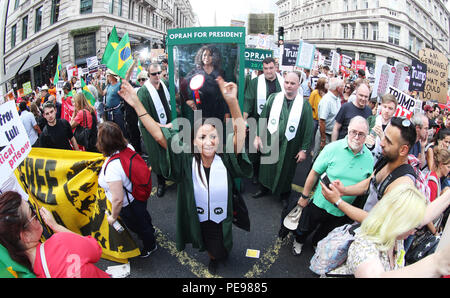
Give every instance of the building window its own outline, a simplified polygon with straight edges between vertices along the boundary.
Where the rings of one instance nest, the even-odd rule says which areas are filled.
[[[74,37],[74,46],[75,62],[77,65],[81,65],[86,63],[86,58],[96,56],[96,36],[95,32],[94,32],[83,35],[79,35]]]
[[[22,20],[22,41],[26,39],[27,39],[28,23],[28,16],[25,16]]]
[[[389,31],[388,42],[397,45],[399,45],[400,31],[400,27],[395,25],[389,24]]]
[[[43,8],[42,6],[37,9],[36,8],[35,15],[35,32],[39,32],[41,30],[42,22],[42,12]]]
[[[57,22],[59,17],[59,14],[60,0],[52,0],[51,13],[51,21],[50,19],[51,24],[53,24]]]
[[[123,0],[119,0],[118,3],[118,16],[122,16],[123,2]]]
[[[363,3],[363,8],[368,9],[369,7],[369,1],[368,0],[364,0]]]
[[[80,0],[80,14],[83,14],[92,13],[93,1],[91,0]]]
[[[138,7],[138,21],[139,23],[143,23],[143,13],[144,9],[140,4]]]
[[[378,27],[378,23],[371,23],[372,27],[372,40],[378,40],[379,34]]]
[[[11,48],[14,48],[16,44],[16,38],[17,24],[16,24],[11,27]]]
[[[14,10],[18,9],[20,5],[20,0],[15,0]]]
[[[368,23],[361,23],[362,37],[363,40],[367,40],[369,37],[369,32]]]
[[[344,8],[344,11],[349,11],[348,0],[344,0],[344,6],[343,4]]]
[[[349,27],[350,31],[350,37],[351,39],[355,39],[356,25],[354,24],[350,24],[350,29]]]
[[[347,39],[348,37],[348,24],[342,24],[342,28],[343,36],[342,34],[343,39]]]
[[[409,51],[414,52],[415,52],[414,41],[415,43],[415,36],[413,34],[409,33]]]
[[[110,0],[109,5],[109,13],[112,14],[114,13],[114,0]]]

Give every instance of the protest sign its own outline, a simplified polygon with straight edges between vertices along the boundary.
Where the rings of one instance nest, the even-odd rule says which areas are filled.
[[[23,91],[24,95],[28,95],[28,94],[32,93],[31,82],[27,82],[23,84]]]
[[[57,221],[71,231],[84,236],[92,236],[102,248],[102,258],[122,263],[127,263],[127,259],[138,256],[140,252],[136,244],[127,230],[121,233],[117,232],[107,221],[106,210],[111,211],[111,203],[106,197],[105,192],[98,184],[98,177],[105,159],[101,154],[43,148],[33,148],[25,161],[20,164],[15,173],[19,182],[29,195],[30,202],[38,209],[43,206],[52,213]]]
[[[438,103],[446,104],[447,100],[448,82],[448,60],[446,56],[439,52],[428,48],[426,48],[419,51],[419,57],[421,62],[427,65],[427,77],[425,85],[425,89],[423,93],[421,93],[421,98],[425,101],[436,100],[440,102]]]
[[[98,67],[98,58],[95,56],[87,58],[86,57],[87,67],[88,68],[93,68]]]
[[[331,64],[330,71],[331,69],[334,73],[338,73],[340,69],[340,54],[335,51],[331,51]]]
[[[410,74],[410,80],[409,91],[415,91],[424,92],[425,88],[425,84],[427,77],[427,65],[417,60],[413,59]]]
[[[258,49],[250,48],[246,48],[245,51],[245,68],[247,68],[255,70],[262,70],[263,68],[263,60],[269,57],[273,57],[273,51],[269,50]]]
[[[392,94],[397,99],[398,105],[396,113],[396,117],[400,117],[405,116],[403,117],[411,118],[412,114],[420,113],[422,109],[422,104],[421,100],[417,100],[407,94],[396,88],[391,86],[389,86],[388,91],[388,93]]]
[[[176,92],[189,96],[190,93],[188,89],[190,79],[201,72],[201,68],[196,61],[196,57],[207,47],[210,51],[214,50],[217,54],[217,58],[214,62],[215,67],[223,71],[222,75],[225,80],[236,82],[238,86],[238,97],[241,107],[243,107],[244,93],[245,67],[245,33],[246,29],[243,27],[194,27],[190,28],[181,28],[168,30],[167,37],[167,41],[169,69],[175,70],[169,72],[169,85],[171,98],[176,98]],[[173,120],[177,118],[176,100],[171,100]],[[182,113],[183,117],[193,119],[193,115],[186,115],[192,111],[184,110],[186,114]],[[175,86],[182,86],[176,90]]]
[[[408,91],[409,87],[409,69],[408,65],[405,64],[397,61],[394,66],[396,69],[393,86],[394,87],[402,91]]]
[[[26,157],[31,150],[31,145],[26,131],[20,118],[14,101],[8,101],[0,106],[0,181],[0,185],[8,178]]]
[[[296,65],[298,67],[308,69],[312,69],[313,64],[315,55],[315,49],[316,49],[315,45],[309,44],[303,41],[300,41],[297,58]]]
[[[284,44],[283,54],[282,61],[282,66],[295,66],[297,58],[298,52],[298,47],[300,46],[293,44]]]
[[[388,86],[393,86],[396,72],[396,68],[393,66],[385,63],[379,62],[376,67],[375,83],[373,89],[372,94],[372,98],[376,97],[380,97],[380,98],[388,92]]]

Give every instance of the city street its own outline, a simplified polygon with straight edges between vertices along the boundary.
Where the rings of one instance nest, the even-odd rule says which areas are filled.
[[[257,199],[252,198],[251,194],[257,192],[257,186],[253,185],[251,180],[244,178],[244,197],[249,211],[251,222],[251,231],[247,232],[233,226],[233,247],[226,266],[220,265],[216,277],[229,278],[310,278],[316,276],[308,269],[310,259],[312,255],[312,247],[308,241],[299,257],[293,256],[291,252],[293,239],[291,234],[283,241],[279,240],[277,236],[280,225],[280,217],[282,205],[278,198],[270,196]],[[158,249],[148,259],[134,258],[130,260],[131,272],[130,278],[211,278],[207,268],[209,259],[206,252],[200,252],[188,245],[185,251],[177,252],[175,244],[175,222],[176,188],[174,184],[168,188],[164,197],[159,199],[156,195],[156,187],[153,188],[152,195],[148,205],[157,233],[157,241]],[[298,166],[294,184],[294,190],[290,196],[298,196],[299,187],[303,187],[311,161],[310,157],[308,160]],[[102,259],[97,265],[102,269],[106,270],[108,266],[114,266],[119,264]],[[247,248],[260,251],[259,258],[250,258],[246,257]],[[153,180],[155,186],[156,176]]]

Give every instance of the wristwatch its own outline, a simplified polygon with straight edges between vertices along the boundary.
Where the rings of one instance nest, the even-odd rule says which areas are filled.
[[[338,208],[341,203],[343,202],[342,198],[338,200],[334,205]]]
[[[301,192],[301,197],[308,200],[309,198],[310,200],[310,197],[305,195],[302,193]]]

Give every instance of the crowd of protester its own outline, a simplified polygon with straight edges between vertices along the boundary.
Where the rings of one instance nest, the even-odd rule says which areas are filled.
[[[204,119],[196,125],[191,143],[200,153],[178,154],[169,144],[182,143],[177,131],[172,128],[172,109],[166,65],[154,63],[141,73],[135,83],[122,80],[111,70],[100,71],[86,81],[96,101],[95,107],[88,103],[76,78],[64,83],[61,102],[56,100],[55,88],[44,86],[18,102],[22,120],[34,147],[100,152],[107,158],[128,146],[145,158],[158,178],[157,196],[164,197],[166,180],[173,180],[178,187],[177,210],[177,248],[182,251],[187,243],[208,252],[210,259],[208,270],[215,275],[219,263],[226,260],[232,246],[231,236],[233,180],[238,177],[250,177],[260,190],[251,197],[259,199],[270,194],[278,196],[283,203],[282,220],[296,204],[303,208],[296,230],[288,230],[282,223],[278,235],[282,238],[294,233],[292,251],[295,256],[301,255],[307,237],[315,231],[312,243],[313,247],[336,228],[351,222],[362,223],[358,236],[350,248],[348,261],[338,270],[357,277],[386,276],[419,276],[436,277],[449,274],[450,253],[448,248],[429,255],[415,265],[396,262],[399,244],[406,254],[416,238],[427,229],[436,236],[442,232],[449,214],[449,170],[450,121],[448,108],[425,104],[422,112],[409,119],[394,117],[398,104],[396,98],[388,94],[378,100],[371,97],[371,85],[362,70],[346,79],[334,74],[326,67],[311,71],[279,72],[276,59],[268,58],[263,61],[263,71],[246,79],[243,111],[238,105],[236,84],[224,82],[215,64],[214,48],[204,47],[198,55],[198,68],[195,72],[207,77],[208,89],[220,103],[197,103],[191,98],[192,90],[178,92],[190,96],[177,98],[177,115],[184,116],[179,107],[184,104],[194,111],[204,110],[204,114],[219,117],[219,123],[233,122],[234,128],[232,136],[223,136],[223,143],[233,144],[232,152],[218,153],[219,140],[222,130],[217,123],[211,123]],[[46,276],[33,259],[39,257],[37,240],[42,232],[34,224],[33,209],[29,212],[26,205],[18,199],[16,193],[3,190],[0,199],[0,227],[15,217],[20,218],[13,230],[22,236],[11,243],[4,229],[0,229],[0,242],[15,260],[39,276]],[[127,207],[132,201],[124,198],[123,187],[131,183],[119,165],[101,176],[102,184],[107,190],[107,197],[119,208],[107,218],[111,226],[120,215],[133,226],[144,243],[142,257],[148,257],[157,249],[150,213],[140,214],[141,219],[132,224]],[[302,194],[293,197],[291,186],[298,164],[306,161],[309,153],[313,161]],[[81,146],[77,131],[78,126],[94,131],[94,146]],[[251,118],[266,122],[267,129],[259,129],[255,136],[245,131]],[[84,248],[99,249],[90,240],[63,234]],[[86,276],[104,276],[91,265],[98,256],[95,252],[87,263]],[[263,161],[271,155],[274,145],[279,147],[279,158],[270,163]],[[55,225],[45,210],[40,210],[42,217],[59,231],[68,232]],[[329,178],[329,184],[324,184],[323,174]],[[399,210],[392,206],[405,205]],[[114,148],[104,148],[110,143]]]

